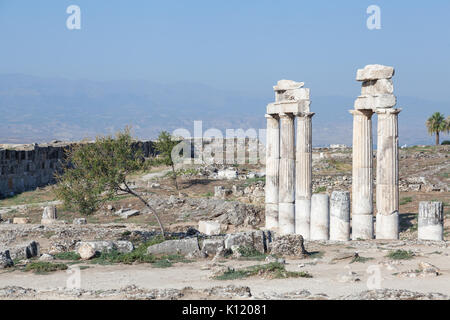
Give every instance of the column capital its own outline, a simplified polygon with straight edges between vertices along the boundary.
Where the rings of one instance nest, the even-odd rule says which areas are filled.
[[[279,113],[280,120],[281,119],[285,119],[290,118],[288,119],[293,119],[293,114],[291,113]]]
[[[389,108],[385,109],[377,109],[375,110],[376,114],[395,114],[395,115],[399,114],[402,110],[401,108],[395,108],[397,109],[392,108]]]
[[[371,118],[374,112],[372,109],[351,109],[353,110],[349,110],[349,114],[350,112],[353,116],[358,115],[364,115],[369,118]]]
[[[294,114],[294,116],[298,117],[302,117],[311,118],[316,114],[312,112],[297,112],[292,114]]]
[[[278,120],[279,119],[279,115],[277,114],[265,114],[265,118],[268,119],[274,119]]]

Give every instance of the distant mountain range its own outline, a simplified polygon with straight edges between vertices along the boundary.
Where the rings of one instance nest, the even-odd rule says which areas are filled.
[[[185,128],[193,133],[193,120],[203,120],[203,131],[212,128],[220,129],[225,135],[225,129],[265,128],[265,106],[274,99],[271,88],[267,88],[267,94],[263,96],[254,96],[212,88],[206,85],[189,83],[158,84],[147,81],[112,81],[104,82],[85,80],[71,80],[56,78],[45,78],[16,74],[0,76],[0,143],[22,143],[45,142],[57,139],[74,141],[94,137],[99,134],[110,134],[128,125],[132,126],[134,135],[141,139],[154,139],[161,130],[173,131],[178,128]],[[348,111],[352,108],[355,97],[325,96],[317,97],[313,95],[311,108],[316,114],[313,119],[313,146],[323,146],[331,144],[352,144],[352,117]],[[438,111],[450,114],[450,104],[433,102],[411,97],[398,97],[399,107],[403,108],[400,118],[400,144],[433,144],[433,138],[427,135],[425,121],[433,112]]]

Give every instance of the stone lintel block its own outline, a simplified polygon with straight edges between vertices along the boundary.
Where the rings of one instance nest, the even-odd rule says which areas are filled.
[[[363,109],[373,109],[371,110],[390,108],[394,107],[397,103],[395,95],[389,94],[384,94],[380,95],[363,95],[358,97],[355,102],[354,108],[358,110]]]
[[[271,115],[275,114],[288,113],[300,113],[305,112],[309,113],[310,111],[310,107],[311,101],[309,100],[301,100],[297,101],[291,102],[286,102],[272,103],[267,106],[267,114]]]
[[[365,69],[358,69],[356,79],[358,81],[366,81],[373,80],[386,79],[390,79],[394,76],[395,72],[394,68],[392,67],[381,65],[376,64],[372,65],[368,65],[363,68]]]
[[[287,80],[283,79],[278,81],[276,86],[273,87],[274,91],[285,91],[290,89],[294,89],[301,88],[304,86],[304,82],[298,82],[291,80]]]
[[[377,109],[375,112],[378,114],[399,114],[402,110],[401,108],[397,108],[393,109],[394,108],[390,108],[386,109]]]
[[[378,80],[374,80],[364,81],[362,85],[361,95],[370,95],[389,94],[393,94],[394,90],[393,82],[392,79],[380,79]]]

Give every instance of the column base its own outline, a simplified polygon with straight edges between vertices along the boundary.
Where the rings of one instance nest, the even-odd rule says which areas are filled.
[[[389,215],[377,214],[376,217],[376,239],[393,240],[399,240],[399,217],[398,212],[394,212],[394,213]]]
[[[365,240],[369,240],[374,238],[374,236],[373,215],[369,214],[371,215],[353,215],[352,218],[352,240],[356,240],[360,239]]]
[[[293,234],[295,233],[295,207],[294,203],[279,203],[279,214],[278,227],[279,233],[282,235]]]
[[[419,226],[418,231],[418,239],[421,240],[439,241],[443,241],[444,240],[443,233],[443,226],[441,225],[428,225],[426,226]]]
[[[279,228],[278,227],[279,207],[278,204],[270,204],[266,203],[265,206],[265,228],[269,230],[275,231]]]
[[[310,225],[311,203],[311,199],[297,199],[295,203],[295,233],[302,235],[305,240],[310,240]]]
[[[330,216],[330,240],[335,241],[349,241],[350,239],[350,222],[339,219],[340,218],[334,216]]]

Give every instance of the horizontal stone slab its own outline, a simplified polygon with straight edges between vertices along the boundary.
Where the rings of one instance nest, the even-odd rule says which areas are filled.
[[[359,81],[377,80],[382,79],[390,79],[394,76],[395,72],[394,68],[392,67],[381,65],[375,64],[373,65],[368,65],[363,69],[358,69],[357,72],[356,80]]]
[[[362,85],[361,95],[372,95],[389,94],[393,94],[394,90],[393,81],[390,79],[379,79],[381,80],[376,80],[364,81]]]
[[[267,114],[293,113],[310,112],[310,107],[311,101],[309,100],[299,100],[301,101],[290,102],[286,102],[272,103],[267,106]]]
[[[363,109],[373,109],[371,110],[380,109],[391,108],[395,106],[397,102],[395,95],[389,94],[384,95],[368,95],[360,96],[355,100],[354,108],[358,110]]]

